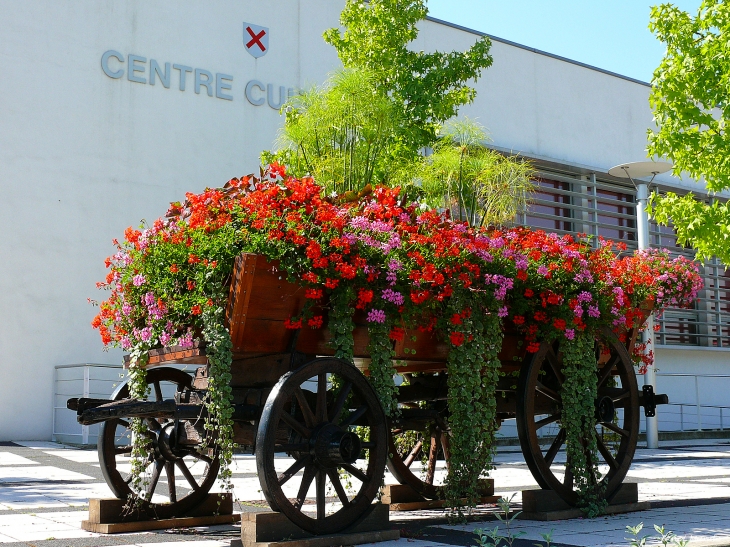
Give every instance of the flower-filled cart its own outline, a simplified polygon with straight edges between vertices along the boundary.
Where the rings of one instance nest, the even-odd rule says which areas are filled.
[[[130,378],[109,400],[70,400],[81,424],[100,423],[99,454],[103,474],[116,497],[133,500],[159,518],[184,515],[202,501],[218,479],[230,487],[233,446],[254,452],[261,489],[271,507],[314,535],[346,530],[365,515],[381,487],[386,464],[397,480],[429,498],[446,498],[455,511],[476,501],[478,479],[490,471],[495,433],[503,419],[516,417],[524,458],[539,485],[555,490],[565,501],[595,513],[618,490],[630,466],[636,448],[641,407],[652,409],[662,398],[638,389],[634,368],[648,366],[651,353],[636,340],[651,309],[691,304],[702,284],[693,263],[655,251],[622,256],[609,242],[584,240],[521,229],[475,229],[420,206],[399,189],[377,188],[342,196],[324,196],[314,180],[290,178],[275,164],[259,178],[244,177],[173,204],[165,217],[142,230],[128,229],[125,240],[107,261],[110,273],[100,286],[112,291],[94,322],[105,342],[126,348]],[[194,376],[169,365],[199,365]]]

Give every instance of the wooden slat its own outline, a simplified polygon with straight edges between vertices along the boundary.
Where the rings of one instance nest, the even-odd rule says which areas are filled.
[[[242,347],[250,300],[253,290],[253,283],[256,272],[258,256],[248,253],[244,253],[236,258],[230,289],[226,317],[228,324],[234,351]]]

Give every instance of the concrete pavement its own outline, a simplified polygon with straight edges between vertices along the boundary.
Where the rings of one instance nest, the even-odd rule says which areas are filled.
[[[163,546],[185,541],[188,547],[223,547],[239,535],[239,526],[219,526],[196,529],[103,536],[80,530],[80,522],[87,516],[87,502],[90,497],[109,497],[110,493],[103,480],[95,450],[73,448],[53,443],[18,442],[0,444],[0,543],[7,545],[33,545],[37,547],[128,545]],[[652,501],[653,510],[610,517],[549,522],[514,521],[514,529],[525,534],[512,545],[516,547],[532,547],[552,528],[553,545],[589,547],[617,545],[628,546],[626,526],[645,523],[645,533],[654,533],[653,524],[661,525],[690,540],[691,546],[730,545],[730,441],[724,440],[665,441],[659,450],[639,449],[627,480],[637,482],[640,501]],[[475,529],[493,529],[497,524],[504,535],[504,525],[494,520],[490,509],[480,509],[475,516],[476,522],[455,526],[449,525],[442,511],[391,513],[392,525],[402,530],[402,540],[378,544],[384,547],[436,547],[448,545],[476,545]],[[537,487],[525,465],[520,450],[514,447],[500,447],[493,475],[497,494],[508,497],[516,493],[514,501],[519,508],[519,491]],[[263,502],[252,456],[236,455],[234,466],[234,494],[240,501],[235,509],[246,512],[260,510]]]

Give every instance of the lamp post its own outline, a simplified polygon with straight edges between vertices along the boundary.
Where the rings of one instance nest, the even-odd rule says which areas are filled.
[[[637,190],[636,218],[637,224],[637,242],[639,250],[648,249],[650,244],[649,229],[649,221],[646,208],[649,195],[649,187],[657,175],[668,171],[674,166],[670,163],[664,162],[643,161],[621,164],[610,169],[608,173],[615,177],[629,179]],[[646,417],[646,430],[647,448],[658,448],[658,422],[656,415],[652,417]],[[647,328],[642,334],[642,342],[653,348],[654,317],[652,313],[647,320]],[[644,385],[651,385],[656,393],[656,371],[655,366],[647,367],[644,377]],[[634,180],[651,176],[649,183],[641,181],[637,182]]]

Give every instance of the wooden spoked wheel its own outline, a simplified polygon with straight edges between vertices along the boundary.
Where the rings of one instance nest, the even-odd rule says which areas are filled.
[[[519,438],[525,460],[536,481],[542,488],[555,490],[563,500],[575,506],[578,501],[572,474],[567,468],[564,461],[558,462],[556,458],[565,443],[565,432],[560,423],[562,410],[561,389],[564,379],[560,342],[543,343],[528,365],[522,369],[519,380],[516,419]],[[633,365],[626,347],[607,329],[597,337],[595,348],[598,394],[594,418],[599,458],[597,465],[605,498],[609,500],[617,492],[631,465],[638,438],[640,418],[639,394]]]
[[[177,446],[175,427],[184,427],[184,420],[175,425],[174,420],[146,418],[148,430],[148,456],[146,473],[147,485],[141,510],[161,519],[184,515],[203,501],[215,482],[219,467],[218,455],[194,446]],[[115,496],[120,499],[126,499],[133,494],[131,487],[130,463],[132,433],[130,419],[114,419],[101,423],[98,440],[98,454],[103,476]],[[158,368],[147,371],[147,381],[151,388],[151,397],[156,401],[173,398],[176,391],[181,393],[192,388],[192,377],[181,370],[170,368]],[[125,383],[120,386],[112,396],[112,400],[121,400],[129,397],[129,386]]]
[[[450,431],[445,417],[447,404],[443,401],[428,405],[432,408],[401,408],[401,415],[390,427],[388,468],[398,482],[407,485],[427,499],[440,499],[444,497],[443,488],[450,451],[449,447]]]
[[[366,378],[352,365],[339,359],[321,358],[307,363],[295,371],[285,374],[272,390],[263,409],[257,434],[256,461],[262,491],[272,508],[285,514],[294,524],[316,535],[338,532],[354,524],[367,514],[382,483],[387,453],[387,426],[385,416],[376,394]]]

